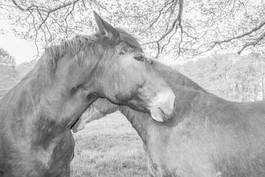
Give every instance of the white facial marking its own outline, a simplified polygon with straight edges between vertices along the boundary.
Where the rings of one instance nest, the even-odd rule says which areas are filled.
[[[159,109],[155,108],[153,110],[152,108],[150,112],[153,119],[159,122],[163,122],[164,121],[162,117],[163,116],[161,111]]]
[[[158,121],[164,120],[163,115],[161,111],[163,111],[166,115],[170,115],[173,111],[174,110],[174,106],[175,96],[172,90],[168,89],[160,93],[153,99],[151,104],[150,105],[150,111],[153,118]],[[153,111],[153,115],[152,113]]]

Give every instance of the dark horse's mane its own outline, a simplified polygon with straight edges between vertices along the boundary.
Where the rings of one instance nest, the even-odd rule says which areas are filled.
[[[54,45],[49,47],[45,49],[45,51],[43,55],[49,56],[50,57],[45,57],[45,62],[49,63],[50,66],[53,71],[57,69],[56,68],[58,62],[63,56],[68,55],[73,56],[73,59],[77,61],[79,63],[83,63],[85,57],[83,57],[84,53],[92,55],[97,53],[96,47],[95,46],[95,42],[99,39],[97,39],[96,35],[86,36],[88,35],[76,35],[75,37],[70,40],[67,40],[63,41],[58,45]],[[92,58],[94,57],[89,57]]]
[[[98,47],[96,47],[97,43],[99,43],[103,41],[105,37],[101,33],[97,33],[93,35],[77,35],[70,40],[67,40],[63,41],[58,45],[54,45],[49,47],[45,49],[44,55],[48,55],[50,57],[45,57],[45,61],[51,64],[51,68],[54,70],[60,58],[61,59],[66,54],[71,56],[80,64],[84,64],[87,59],[83,57],[86,52],[86,56],[92,56],[88,58],[94,58],[93,55],[98,55]],[[132,46],[136,48],[141,48],[139,43],[138,42],[135,37],[121,29],[117,28],[118,33],[119,31],[120,39],[131,46]]]

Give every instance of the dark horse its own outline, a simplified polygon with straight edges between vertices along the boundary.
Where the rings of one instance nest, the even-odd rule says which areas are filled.
[[[104,99],[100,99],[93,103],[88,111],[94,116],[87,119],[94,119],[117,110],[121,111],[131,123],[143,141],[145,150],[148,158],[148,166],[151,176],[158,177],[265,177],[265,102],[258,102],[240,103],[227,101],[203,90],[190,80],[185,78],[182,82],[178,73],[170,70],[164,70],[154,62],[153,66],[167,81],[174,91],[176,96],[174,112],[171,119],[162,123],[152,120],[148,114],[136,111],[124,106],[115,105]],[[82,119],[83,121],[89,122],[89,120]]]
[[[1,101],[0,112],[0,177],[70,177],[70,162],[73,157],[74,149],[74,142],[70,130],[73,125],[93,101],[99,97],[103,97],[115,103],[127,105],[132,107],[137,110],[151,113],[152,117],[160,119],[161,112],[169,114],[172,112],[175,98],[174,94],[168,85],[146,61],[139,43],[129,34],[121,30],[116,29],[95,14],[95,18],[100,31],[94,35],[88,36],[76,36],[73,40],[67,41],[58,46],[54,46],[47,49],[34,68],[21,82],[5,95]]]

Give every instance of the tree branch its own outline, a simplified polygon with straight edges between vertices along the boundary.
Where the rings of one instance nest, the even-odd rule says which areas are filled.
[[[171,0],[169,3],[169,0],[167,0],[164,4],[160,9],[158,12],[158,13],[157,17],[153,20],[146,30],[152,28],[154,24],[158,21],[162,14],[165,8],[170,4],[174,2],[174,0]]]
[[[205,51],[208,51],[216,47],[216,45],[220,45],[226,43],[233,42],[231,41],[238,40],[244,38],[248,36],[249,37],[251,37],[251,35],[259,30],[261,30],[265,25],[265,21],[261,23],[257,26],[253,28],[247,32],[244,33],[237,36],[232,37],[224,40],[219,41],[215,41],[214,40],[213,45],[212,45]],[[244,44],[240,50],[239,49],[238,54],[243,53],[241,52],[247,48],[247,47],[251,46],[255,46],[264,38],[264,34],[262,34],[262,35],[253,41],[248,43]]]
[[[244,50],[248,47],[252,46],[255,47],[259,42],[260,44],[260,41],[264,39],[265,35],[265,32],[261,34],[258,38],[251,42],[247,43],[244,45],[243,46],[238,52],[238,54],[241,54],[243,50]]]
[[[177,0],[179,1],[173,0],[171,1],[166,1],[161,9],[159,10],[158,15],[155,19],[149,26],[149,28],[153,26],[161,17],[163,13],[168,13],[167,11],[170,9],[170,12],[169,19],[174,12],[175,12],[175,8],[178,2],[178,12],[177,16],[172,22],[169,28],[169,25],[167,25],[164,33],[158,39],[144,43],[143,45],[146,45],[154,43],[157,45],[157,52],[156,56],[157,58],[164,49],[166,45],[168,45],[172,37],[175,35],[178,28],[180,29],[180,34],[179,49],[183,38],[183,34],[184,32],[182,24],[183,5],[183,0]],[[162,46],[161,42],[165,40],[167,37],[168,41],[164,44]],[[168,9],[164,12],[164,9],[166,8]],[[174,33],[171,35],[169,34]],[[169,4],[169,8],[168,6]]]
[[[219,44],[231,42],[231,41],[239,39],[249,35],[257,31],[263,27],[264,25],[265,27],[265,21],[261,23],[261,24],[247,32],[237,36],[224,40],[220,41],[216,41],[215,40],[214,45]]]
[[[80,0],[74,0],[67,3],[62,4],[50,9],[49,9],[45,7],[39,6],[35,4],[30,5],[30,6],[25,8],[20,5],[15,1],[17,0],[12,0],[13,3],[19,10],[24,11],[29,11],[33,12],[34,10],[37,11],[37,12],[41,18],[41,22],[39,26],[38,25],[38,29],[40,29],[44,23],[45,23],[52,13],[56,12],[57,11],[72,5],[74,9],[74,7],[77,2],[82,1]],[[43,18],[42,12],[43,13],[45,14],[45,17]],[[84,4],[83,0],[82,3]]]

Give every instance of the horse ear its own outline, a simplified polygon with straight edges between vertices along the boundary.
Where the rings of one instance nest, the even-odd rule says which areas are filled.
[[[94,11],[94,16],[100,33],[104,35],[108,38],[113,41],[116,41],[120,39],[120,36],[118,31],[111,25],[105,21]]]

